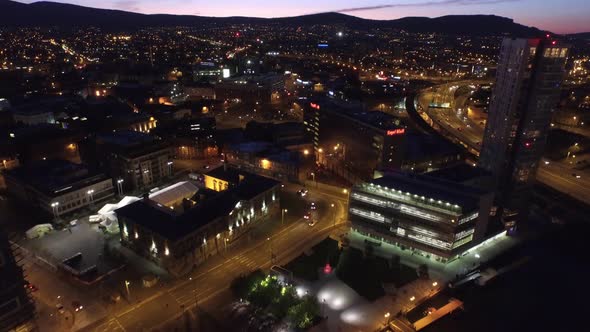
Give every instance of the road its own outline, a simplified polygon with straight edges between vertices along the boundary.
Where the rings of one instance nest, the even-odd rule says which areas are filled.
[[[138,331],[144,329],[159,328],[174,320],[179,319],[187,309],[191,312],[197,301],[200,308],[207,306],[207,302],[226,290],[235,277],[259,268],[268,269],[275,264],[284,264],[332,233],[340,234],[345,232],[344,224],[346,209],[346,196],[334,194],[310,189],[309,198],[326,206],[335,205],[335,212],[325,211],[316,226],[310,227],[300,218],[280,228],[266,238],[260,238],[246,245],[228,249],[226,253],[214,258],[207,262],[190,275],[175,282],[147,299],[115,313],[84,329],[86,331]],[[286,191],[294,191],[299,187],[287,185]],[[271,252],[275,259],[271,263]],[[276,221],[280,222],[280,216]]]
[[[421,115],[430,125],[444,136],[464,146],[472,153],[477,156],[480,150],[485,128],[479,121],[474,119],[474,114],[468,110],[465,104],[468,98],[468,94],[454,95],[459,86],[471,85],[481,83],[480,81],[462,81],[442,84],[425,90],[417,96],[419,108],[424,111]],[[542,161],[537,174],[537,180],[541,183],[570,196],[586,204],[590,204],[590,172],[583,170],[574,170],[571,165],[561,161],[555,162]],[[431,107],[432,103],[448,107]]]

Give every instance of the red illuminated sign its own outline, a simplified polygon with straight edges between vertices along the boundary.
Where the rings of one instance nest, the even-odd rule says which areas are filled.
[[[401,135],[405,133],[405,128],[399,128],[401,129],[389,130],[387,132],[387,136],[392,136]]]
[[[310,103],[310,106],[315,109],[318,110],[320,110],[320,105],[314,103]]]

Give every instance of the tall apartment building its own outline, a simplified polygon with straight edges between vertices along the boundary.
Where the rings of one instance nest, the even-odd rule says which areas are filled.
[[[24,276],[23,270],[17,261],[21,258],[17,249],[12,247],[9,242],[7,236],[0,229],[0,331],[35,331],[36,329],[34,322],[35,310],[35,306],[28,289]]]
[[[489,112],[479,163],[481,167],[491,172],[496,179],[497,187],[497,214],[508,228],[514,227],[517,221],[526,218],[528,201],[540,160],[543,154],[553,112],[559,101],[560,90],[564,75],[568,52],[568,46],[548,37],[543,39],[505,39],[501,47],[495,85],[490,103]]]

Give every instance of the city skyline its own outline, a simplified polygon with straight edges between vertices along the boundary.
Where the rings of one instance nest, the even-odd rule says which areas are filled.
[[[353,1],[324,1],[320,3],[307,0],[282,2],[279,6],[267,1],[247,2],[231,0],[224,0],[209,4],[206,7],[195,1],[182,2],[177,0],[163,2],[150,0],[114,0],[97,4],[90,0],[67,0],[58,2],[91,7],[120,10],[150,14],[169,14],[226,17],[231,16],[269,17],[284,17],[329,12],[337,12],[369,19],[388,20],[414,16],[436,17],[448,15],[466,15],[485,14],[502,16],[512,18],[518,23],[558,33],[577,33],[590,31],[590,23],[587,19],[590,9],[582,0],[550,1],[539,2],[531,0],[489,0],[391,1],[387,2],[367,1],[360,4]],[[32,3],[37,1],[19,1],[25,3]]]

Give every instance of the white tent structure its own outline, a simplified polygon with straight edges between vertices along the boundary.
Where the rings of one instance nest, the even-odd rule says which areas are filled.
[[[182,181],[152,193],[149,196],[150,200],[154,201],[160,204],[168,207],[177,205],[182,203],[182,200],[191,198],[199,189],[197,186],[190,182],[186,181]]]
[[[53,231],[53,227],[50,223],[47,223],[43,224],[39,224],[34,226],[28,230],[26,232],[26,238],[31,239],[44,236],[45,234],[50,232]]]
[[[115,204],[105,204],[97,213],[100,217],[101,221],[100,224],[106,228],[110,232],[115,233],[119,231],[118,225],[118,221],[116,215],[114,211],[117,209],[137,201],[141,199],[134,196],[125,196],[122,200]]]

